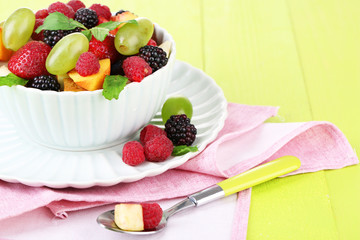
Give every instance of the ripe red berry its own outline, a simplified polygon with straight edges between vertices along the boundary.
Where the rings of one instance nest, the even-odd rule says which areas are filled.
[[[152,73],[152,69],[149,65],[143,58],[137,56],[133,56],[125,59],[123,63],[123,69],[126,76],[130,81],[137,82],[141,82],[144,78]]]
[[[114,43],[114,36],[109,34],[105,39],[106,40],[102,41],[98,40],[94,37],[93,36],[89,44],[89,52],[93,53],[97,56],[99,60],[101,59],[110,58],[110,59],[112,63],[116,61],[120,56],[119,52],[116,49]]]
[[[166,136],[167,135],[165,131],[162,129],[154,125],[152,125],[150,124],[143,128],[140,133],[140,140],[143,145],[145,145],[147,141],[148,141],[157,136],[162,135]]]
[[[98,59],[93,53],[89,52],[86,52],[81,54],[76,64],[75,70],[82,76],[88,76],[94,74],[98,72],[100,68],[100,64]]]
[[[108,20],[110,20],[111,16],[112,15],[110,10],[108,6],[99,4],[94,4],[90,6],[90,9],[94,10],[97,14],[99,18],[101,16]]]
[[[48,75],[45,64],[47,57],[52,48],[43,42],[39,41],[30,41],[25,45],[18,50],[14,54],[10,59],[8,63],[8,67],[11,72],[20,77],[26,79],[32,79],[37,76],[44,75]]]
[[[155,40],[152,39],[151,38],[147,44],[148,45],[153,46],[157,46],[157,44]]]
[[[46,18],[49,14],[47,9],[40,9],[42,10],[38,10],[35,14],[36,19],[42,19]]]
[[[173,150],[173,144],[170,139],[163,135],[159,135],[146,142],[144,149],[145,149],[145,156],[148,161],[155,162],[161,162],[166,160],[171,154]]]
[[[50,13],[57,12],[63,13],[66,16],[70,18],[74,18],[75,14],[73,8],[66,4],[61,2],[54,2],[56,3],[52,3],[48,8],[48,12]]]
[[[131,166],[135,166],[140,164],[145,161],[144,149],[142,145],[138,142],[136,141],[130,141],[125,144],[122,151],[122,156],[123,162]]]
[[[85,4],[79,0],[72,0],[67,3],[67,5],[69,5],[74,11],[75,13],[78,9],[82,8],[86,8]]]
[[[31,37],[34,40],[41,41],[45,40],[44,39],[43,33],[44,31],[43,29],[40,33],[36,33],[35,31],[38,27],[42,25],[44,21],[44,19],[39,19],[41,18],[37,19],[36,18],[35,23],[34,30]]]
[[[156,228],[162,219],[163,211],[158,203],[141,203],[143,214],[144,230],[148,230]]]

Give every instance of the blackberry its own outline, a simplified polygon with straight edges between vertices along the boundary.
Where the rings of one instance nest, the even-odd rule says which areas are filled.
[[[81,8],[76,11],[74,19],[75,20],[81,23],[87,28],[89,29],[96,26],[98,23],[98,18],[97,14],[94,10],[86,8]]]
[[[60,91],[60,85],[57,80],[55,76],[49,75],[40,75],[42,76],[38,76],[33,79],[28,81],[26,85],[26,87],[35,88],[42,90],[49,90],[56,91]]]
[[[184,114],[180,114],[182,115],[172,115],[167,121],[165,125],[165,132],[167,133],[167,137],[172,141],[175,146],[184,145],[190,146],[195,140],[197,132],[197,130],[194,125],[190,123],[190,119]]]
[[[61,39],[67,35],[76,32],[80,32],[81,30],[80,28],[76,28],[72,30],[44,30],[43,34],[44,38],[44,40],[43,41],[48,45],[52,47]]]
[[[147,45],[145,46],[140,48],[139,51],[139,56],[141,57],[149,64],[153,71],[154,72],[156,71],[167,64],[168,58],[166,57],[166,53],[162,48],[154,46]]]

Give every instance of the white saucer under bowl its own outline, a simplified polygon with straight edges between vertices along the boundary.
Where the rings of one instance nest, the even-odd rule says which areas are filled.
[[[135,167],[124,164],[121,158],[123,144],[112,147],[94,151],[72,151],[58,150],[43,146],[33,142],[20,135],[12,124],[0,113],[0,179],[10,182],[16,182],[31,186],[46,186],[54,188],[63,188],[67,187],[84,188],[95,186],[110,186],[122,182],[133,182],[145,177],[158,175],[169,169],[177,167],[198,154],[211,142],[215,139],[217,135],[222,128],[227,114],[227,102],[221,89],[214,80],[201,71],[184,62],[176,61],[172,79],[167,97],[178,94],[187,96],[193,104],[194,110],[191,122],[197,127],[198,132],[196,140],[193,145],[198,145],[199,151],[194,153],[189,153],[182,156],[172,157],[163,162],[157,163],[147,162]],[[159,112],[150,123],[163,126]],[[138,132],[132,140],[138,139]]]

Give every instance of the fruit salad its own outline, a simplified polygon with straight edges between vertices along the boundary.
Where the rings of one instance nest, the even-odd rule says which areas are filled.
[[[130,11],[120,10],[113,15],[107,5],[93,4],[88,7],[79,0],[72,0],[67,3],[55,2],[45,8],[35,12],[27,8],[21,8],[12,13],[0,26],[0,60],[3,64],[0,68],[0,86],[24,85],[26,87],[54,91],[92,91],[102,89],[104,97],[110,100],[117,97],[126,84],[134,82],[140,82],[147,76],[159,70],[167,64],[171,46],[170,42],[157,42],[154,32],[155,31],[153,22],[147,18],[138,16]]]

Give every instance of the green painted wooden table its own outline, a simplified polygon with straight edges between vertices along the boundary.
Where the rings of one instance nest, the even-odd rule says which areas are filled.
[[[275,122],[292,122],[316,120],[325,120],[336,124],[344,133],[356,151],[360,152],[360,15],[360,1],[356,0],[186,0],[179,1],[153,0],[109,0],[102,2],[114,9],[125,9],[147,17],[169,30],[177,43],[177,58],[203,70],[214,79],[223,90],[228,101],[245,104],[281,106],[278,114],[282,117],[269,120]],[[360,167],[357,165],[338,170],[324,171],[277,179],[253,188],[248,230],[248,239],[360,239]],[[40,0],[19,0],[11,2],[1,0],[0,19],[4,19],[15,9],[22,6],[38,9],[48,6],[52,1]],[[84,1],[87,5],[100,1]]]

